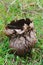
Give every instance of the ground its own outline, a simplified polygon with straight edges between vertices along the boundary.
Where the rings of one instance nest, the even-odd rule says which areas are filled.
[[[43,65],[43,0],[0,0],[0,65]],[[30,18],[34,23],[34,24],[36,31],[37,38],[37,42],[35,46],[32,50],[31,52],[32,56],[32,58],[30,55],[30,58],[27,54],[26,57],[21,57],[17,56],[16,55],[16,58],[14,54],[9,54],[9,49],[10,51],[9,46],[9,41],[8,36],[7,38],[4,32],[5,27],[9,22],[10,24],[11,20],[13,20],[22,19],[22,18],[26,19],[24,18]]]

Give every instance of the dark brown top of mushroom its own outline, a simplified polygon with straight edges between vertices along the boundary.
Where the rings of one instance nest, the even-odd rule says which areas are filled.
[[[15,20],[11,21],[11,23],[7,25],[8,28],[13,29],[22,29],[23,25],[25,24],[29,25],[29,24],[33,22],[31,21],[29,21],[31,20],[27,18],[26,20],[24,19],[13,21]]]
[[[25,33],[24,32],[28,29],[30,28],[31,30],[32,26],[30,25],[33,24],[31,20],[27,18],[25,19],[27,20],[23,19],[14,21],[15,20],[11,21],[11,23],[7,25],[5,31],[6,35],[14,34],[12,33],[16,32],[19,34]],[[30,24],[30,23],[31,23],[32,24]],[[33,27],[34,27],[34,26],[33,25]],[[8,33],[9,33],[10,34],[8,34]]]

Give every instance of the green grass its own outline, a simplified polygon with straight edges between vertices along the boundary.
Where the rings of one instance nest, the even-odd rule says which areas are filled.
[[[8,10],[7,10],[6,5],[4,5],[3,3],[0,2],[0,65],[43,65],[43,10],[41,9],[36,5],[37,4],[38,0],[22,0],[20,1],[20,0],[16,0],[16,2],[13,5],[9,5],[13,0],[2,0],[8,4]],[[36,35],[37,35],[38,42],[36,43],[35,47],[32,49],[31,54],[32,54],[32,58],[27,55],[26,55],[26,57],[19,57],[19,56],[15,56],[14,54],[10,54],[8,52],[10,49],[9,49],[9,39],[5,36],[5,34],[4,34],[5,25],[6,25],[11,22],[12,19],[13,20],[13,19],[16,20],[16,19],[22,19],[22,18],[30,18],[31,20],[33,20],[36,31]],[[43,0],[40,0],[40,4],[39,5],[43,7]],[[33,6],[28,5],[33,2],[35,2],[35,5]],[[40,9],[39,11],[38,9]],[[9,12],[7,12],[9,10]],[[38,11],[37,10],[38,10]]]

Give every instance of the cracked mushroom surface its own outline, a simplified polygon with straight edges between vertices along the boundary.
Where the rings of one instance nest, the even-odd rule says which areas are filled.
[[[10,42],[9,48],[14,48],[10,51],[12,52],[16,52],[14,53],[21,56],[24,55],[30,51],[34,46],[37,41],[36,36],[36,34],[34,30],[34,25],[32,21],[30,19],[26,18],[27,19],[22,19],[14,21],[15,20],[11,21],[11,23],[7,25],[5,29],[5,33],[10,39],[9,40],[9,44]]]

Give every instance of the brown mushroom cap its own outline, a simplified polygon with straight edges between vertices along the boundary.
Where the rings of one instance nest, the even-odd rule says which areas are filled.
[[[25,54],[29,52],[27,51],[31,51],[29,50],[34,47],[35,43],[37,42],[36,35],[35,30],[34,32],[34,27],[33,22],[29,19],[27,18],[26,20],[24,19],[19,20],[15,21],[17,22],[13,21],[9,24],[6,26],[5,31],[6,35],[9,37],[10,36],[11,37],[9,41],[10,41],[10,46],[9,47],[14,49],[11,51],[15,52],[16,50],[16,54],[20,55],[20,56]]]

